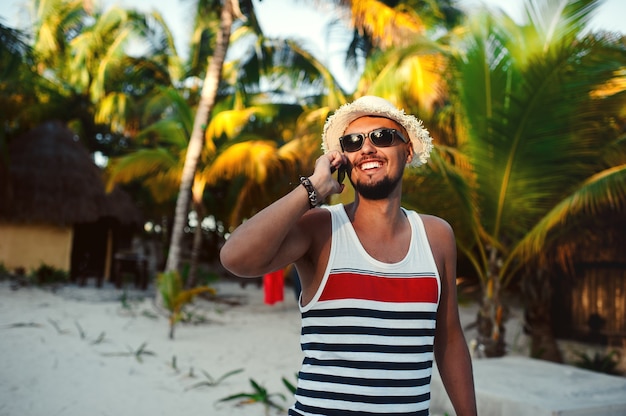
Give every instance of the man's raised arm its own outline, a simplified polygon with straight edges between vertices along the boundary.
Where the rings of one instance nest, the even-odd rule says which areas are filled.
[[[259,276],[286,266],[304,255],[310,244],[310,237],[301,226],[301,221],[310,209],[309,193],[304,186],[298,186],[289,193],[241,224],[229,237],[220,252],[220,260],[225,268],[235,274],[244,277],[252,277]],[[331,175],[331,166],[339,166],[343,161],[343,157],[338,151],[318,158],[316,163],[315,172],[309,179],[316,192],[317,196],[321,200],[331,194],[340,192],[344,188]]]

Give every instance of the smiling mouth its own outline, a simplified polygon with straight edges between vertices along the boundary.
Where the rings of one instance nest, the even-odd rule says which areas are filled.
[[[378,168],[382,166],[382,163],[378,161],[370,161],[362,163],[360,166],[359,166],[361,170],[365,171]]]

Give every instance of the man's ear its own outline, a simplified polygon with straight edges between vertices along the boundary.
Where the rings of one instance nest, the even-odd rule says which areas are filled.
[[[412,141],[409,141],[407,144],[407,157],[406,161],[407,165],[409,163],[413,160],[414,154],[414,150]]]

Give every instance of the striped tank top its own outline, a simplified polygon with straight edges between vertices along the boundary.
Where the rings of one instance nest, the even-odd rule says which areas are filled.
[[[332,240],[328,264],[321,284],[310,303],[300,308],[302,315],[301,345],[304,355],[295,396],[296,402],[289,411],[290,416],[320,416],[429,415],[429,409],[434,337],[437,310],[440,294],[440,279],[421,219],[417,213],[405,210],[412,229],[410,248],[404,259],[394,264],[380,262],[369,255],[362,246],[342,204],[326,207],[332,214]]]

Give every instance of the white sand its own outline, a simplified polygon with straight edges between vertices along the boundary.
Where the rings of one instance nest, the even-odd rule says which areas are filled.
[[[237,416],[264,415],[264,407],[259,404],[236,406],[237,401],[217,402],[222,398],[238,393],[253,392],[249,379],[253,379],[273,393],[282,393],[287,400],[275,396],[276,401],[285,408],[292,403],[291,394],[281,381],[284,376],[293,383],[302,358],[299,346],[299,315],[294,295],[286,289],[285,302],[270,306],[263,304],[263,291],[253,284],[243,289],[237,284],[229,283],[216,285],[220,295],[245,302],[243,306],[230,306],[226,304],[197,300],[192,308],[194,315],[202,316],[209,321],[198,325],[184,324],[177,326],[174,341],[168,339],[168,323],[165,316],[158,316],[151,300],[133,301],[128,309],[118,299],[122,292],[109,288],[103,289],[66,287],[55,294],[36,288],[21,288],[13,292],[5,281],[0,286],[0,416],[175,415],[230,415]],[[195,384],[208,380],[203,371],[216,379],[235,369],[244,369],[216,385],[188,389]],[[141,355],[141,363],[129,352],[138,350],[145,343],[145,349],[155,355]],[[172,366],[175,356],[177,370]],[[96,342],[103,335],[105,340]]]
[[[240,301],[240,306],[197,299],[191,309],[194,315],[208,320],[199,324],[178,324],[174,340],[169,340],[167,317],[158,314],[151,298],[131,301],[126,306],[119,300],[123,292],[110,287],[102,289],[67,286],[55,292],[31,287],[12,290],[8,282],[0,282],[0,416],[96,416],[199,415],[252,416],[265,414],[265,407],[259,403],[239,405],[237,401],[218,402],[229,395],[254,392],[249,379],[253,379],[272,393],[278,393],[286,397],[274,396],[275,401],[286,409],[293,403],[292,395],[282,382],[284,376],[294,385],[302,358],[299,343],[300,319],[296,301],[291,288],[285,287],[285,301],[272,306],[263,304],[263,290],[253,283],[243,288],[234,282],[221,282],[215,285],[221,298]],[[191,388],[195,384],[208,380],[203,371],[215,380],[236,369],[244,370],[215,385]],[[465,326],[474,320],[476,307],[463,307],[461,317]],[[512,341],[520,334],[519,320],[511,319],[508,337]],[[143,346],[154,355],[140,355],[141,362],[132,354]],[[129,291],[128,297],[140,297],[143,292]],[[283,415],[287,413],[271,410],[269,415]],[[475,335],[469,330],[466,336],[469,341]]]

